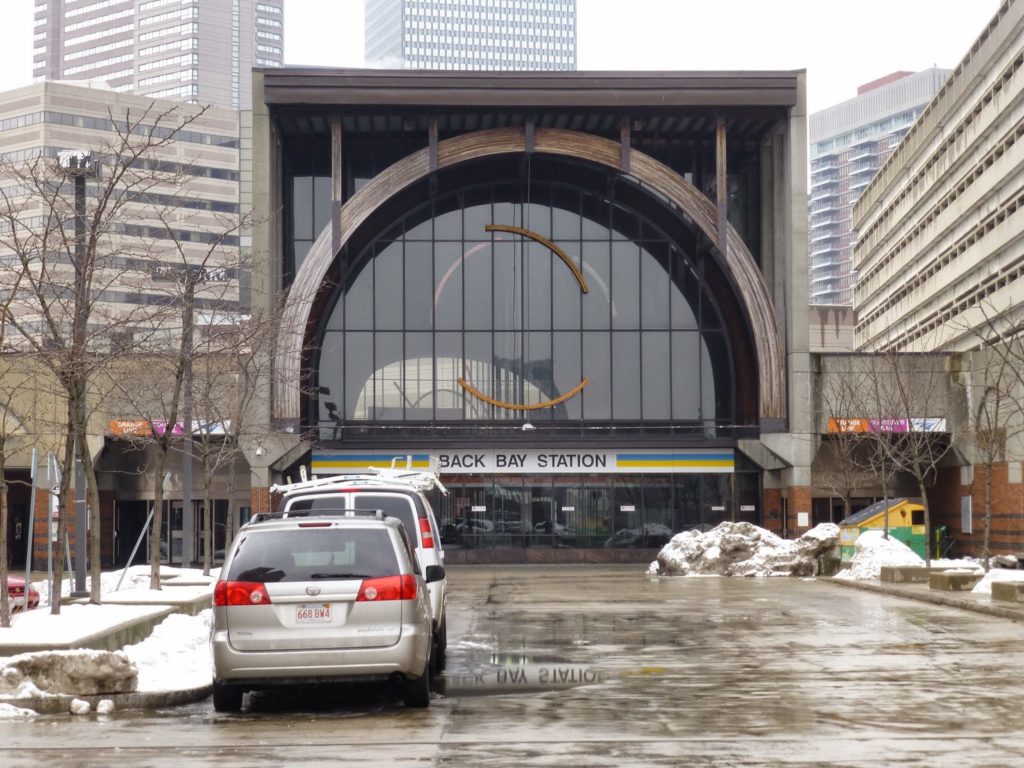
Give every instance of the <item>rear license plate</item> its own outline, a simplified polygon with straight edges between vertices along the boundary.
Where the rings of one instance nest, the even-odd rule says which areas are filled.
[[[296,624],[331,623],[331,603],[324,603],[322,604],[304,604],[296,607]]]

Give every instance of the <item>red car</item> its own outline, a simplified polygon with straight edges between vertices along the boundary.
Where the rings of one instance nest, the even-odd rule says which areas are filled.
[[[10,605],[12,612],[24,609],[25,580],[21,577],[15,576],[9,574],[7,578],[7,586]],[[34,588],[30,588],[29,593],[29,608],[32,609],[38,608],[40,599],[39,592]]]

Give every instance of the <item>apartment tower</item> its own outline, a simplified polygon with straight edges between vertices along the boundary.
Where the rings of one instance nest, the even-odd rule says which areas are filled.
[[[851,224],[853,207],[863,191],[945,81],[951,70],[932,68],[917,73],[896,72],[860,87],[856,97],[811,115],[809,128],[810,146],[809,233],[809,297],[811,305],[852,305],[856,275],[853,265],[855,233]]]
[[[277,67],[283,64],[283,0],[221,0],[202,2],[198,0],[35,0],[33,73],[36,80],[102,80],[118,91],[130,91],[142,95],[242,109],[250,108],[252,67]]]
[[[576,38],[576,0],[523,0],[513,3],[503,0],[365,0],[365,59],[368,66],[392,68],[452,70],[575,70],[577,65]]]

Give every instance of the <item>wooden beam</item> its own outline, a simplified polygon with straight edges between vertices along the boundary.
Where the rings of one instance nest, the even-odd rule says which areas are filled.
[[[342,157],[342,128],[340,119],[335,118],[330,121],[331,137],[331,171],[332,177],[331,196],[332,202],[339,203],[343,202],[344,180]]]
[[[620,121],[621,170],[624,174],[630,174],[631,135],[630,130],[630,122],[629,118],[625,118]]]
[[[718,220],[717,225],[717,245],[720,252],[725,254],[728,242],[728,186],[727,163],[727,142],[725,120],[719,115],[716,120],[716,196]]]
[[[436,118],[431,118],[429,123],[428,132],[428,169],[430,173],[436,172],[438,168],[438,122]]]

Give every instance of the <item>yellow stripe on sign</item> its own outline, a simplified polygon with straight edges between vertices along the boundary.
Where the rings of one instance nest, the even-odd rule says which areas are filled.
[[[621,467],[723,467],[725,468],[734,466],[734,461],[730,460],[654,460],[650,461],[644,460],[618,460],[617,465]]]

